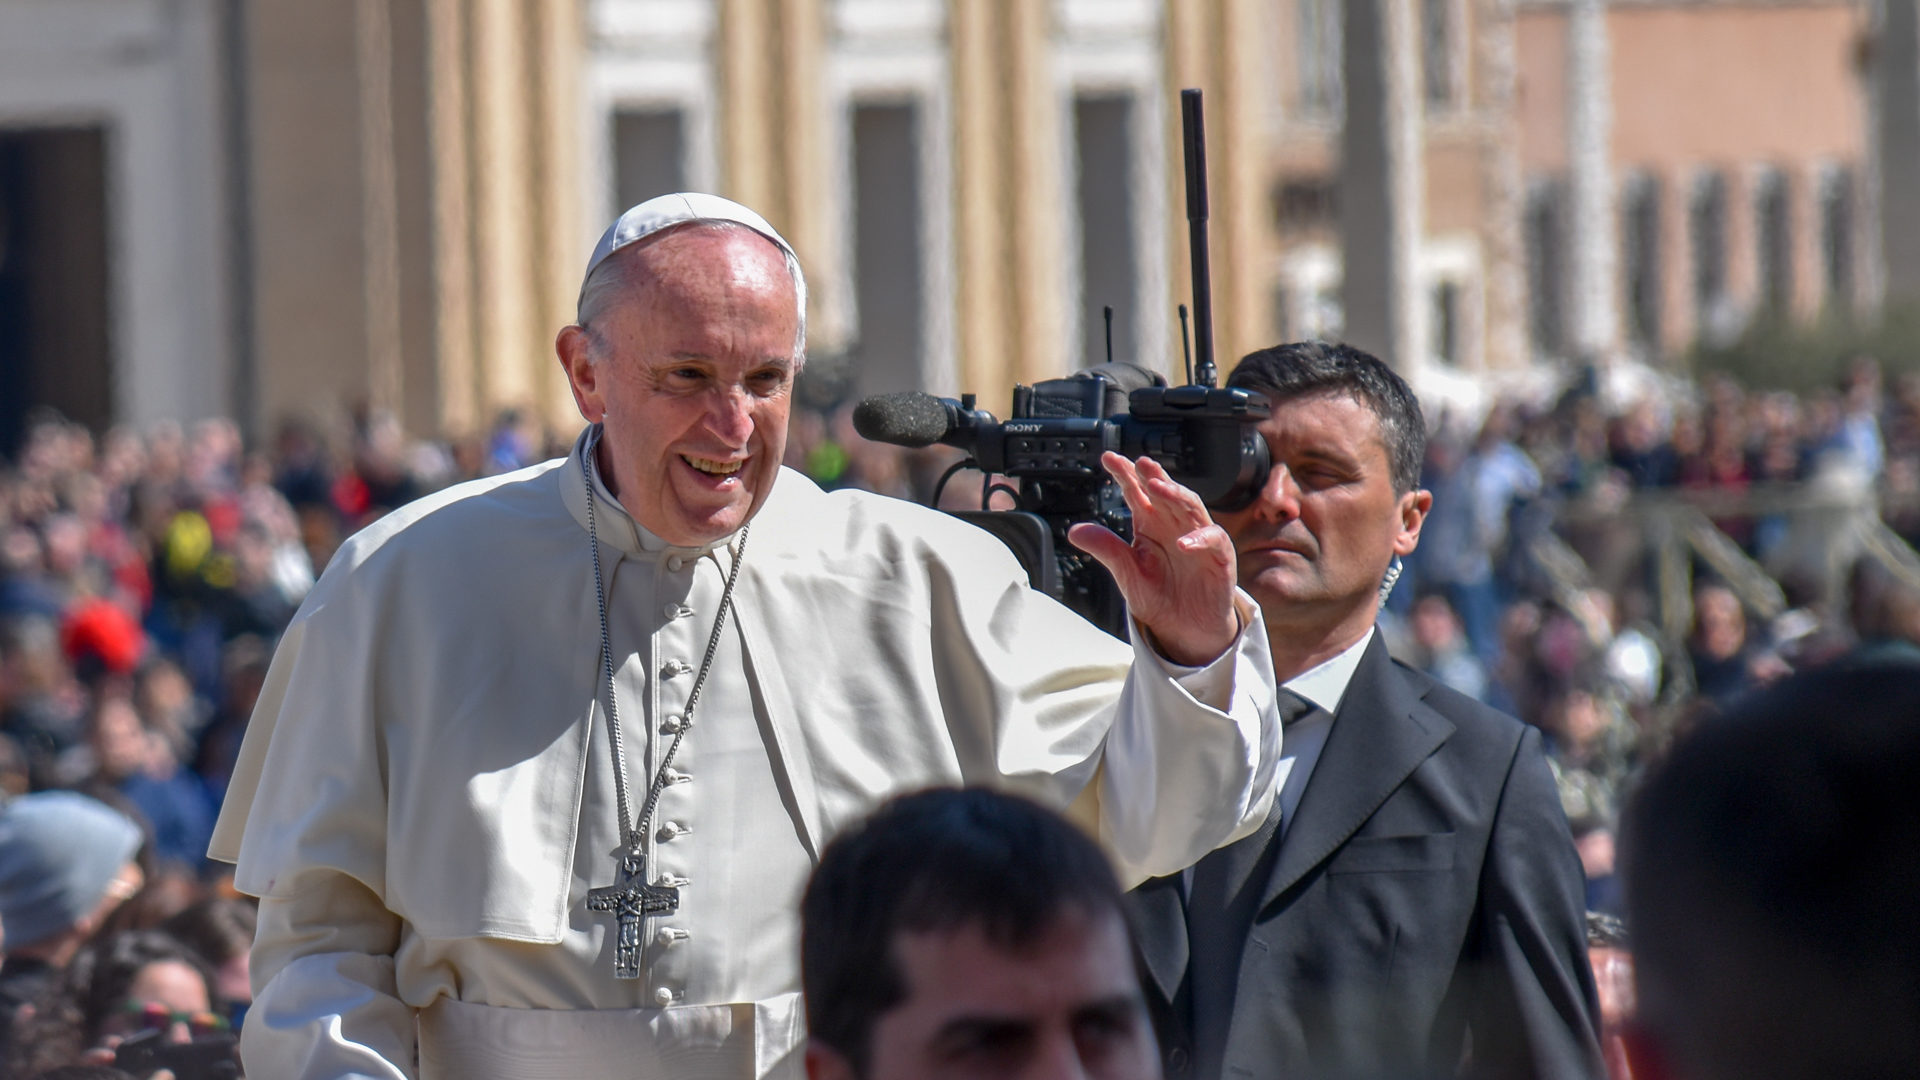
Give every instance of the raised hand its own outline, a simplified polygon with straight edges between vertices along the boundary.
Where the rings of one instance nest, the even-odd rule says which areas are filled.
[[[1107,528],[1090,522],[1073,525],[1068,539],[1104,565],[1116,581],[1132,616],[1146,630],[1161,654],[1178,665],[1201,666],[1212,662],[1230,648],[1241,628],[1232,602],[1237,573],[1235,553],[1227,533],[1213,521],[1197,494],[1173,480],[1159,463],[1146,456],[1133,461],[1111,452],[1104,454],[1101,463],[1116,480],[1131,511],[1134,540],[1129,544]]]

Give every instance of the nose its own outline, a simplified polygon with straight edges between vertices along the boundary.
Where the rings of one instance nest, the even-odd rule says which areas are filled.
[[[743,446],[753,431],[752,398],[743,386],[736,385],[724,385],[715,390],[709,413],[708,424],[713,434],[734,446]]]
[[[193,1036],[190,1028],[186,1022],[175,1021],[168,1026],[166,1040],[167,1044],[186,1044],[193,1042]]]
[[[1282,523],[1300,516],[1300,488],[1292,477],[1290,470],[1284,463],[1276,463],[1272,468],[1266,481],[1249,509],[1262,520]]]
[[[1046,1039],[1032,1061],[1031,1068],[1022,1070],[1020,1074],[1026,1080],[1088,1080],[1090,1073],[1083,1060],[1077,1040],[1069,1033],[1060,1033],[1059,1037]]]

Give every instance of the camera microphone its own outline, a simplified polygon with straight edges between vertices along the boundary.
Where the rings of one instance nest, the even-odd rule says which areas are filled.
[[[970,449],[975,428],[982,415],[953,400],[919,392],[900,392],[867,397],[857,405],[853,413],[854,428],[864,439],[915,448],[942,443]]]

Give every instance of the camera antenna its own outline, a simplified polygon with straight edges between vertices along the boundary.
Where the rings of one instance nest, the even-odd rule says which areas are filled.
[[[1214,386],[1216,375],[1213,352],[1207,225],[1208,215],[1204,130],[1202,114],[1202,92],[1198,89],[1182,89],[1181,94],[1186,196],[1194,309],[1194,344],[1197,360],[1193,372],[1193,381],[1199,385]]]
[[[1113,320],[1113,309],[1111,305],[1104,305],[1103,309],[1105,325],[1106,360],[1108,364],[1113,363],[1113,336],[1112,332]]]
[[[1186,379],[1189,386],[1194,383],[1194,374],[1189,327],[1189,314],[1187,306],[1183,303],[1177,306],[1181,327],[1181,337]]]

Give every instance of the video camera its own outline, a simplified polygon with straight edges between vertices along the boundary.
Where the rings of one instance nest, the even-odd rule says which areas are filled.
[[[1271,469],[1268,448],[1255,426],[1270,414],[1266,400],[1245,390],[1215,387],[1206,232],[1207,204],[1200,90],[1182,90],[1189,239],[1193,267],[1195,363],[1188,362],[1189,386],[1169,387],[1161,375],[1136,365],[1110,362],[1100,365],[1064,378],[1014,386],[1010,418],[1004,422],[976,407],[974,394],[955,400],[919,393],[888,394],[862,400],[854,412],[855,429],[866,439],[911,447],[951,445],[971,455],[948,470],[939,487],[964,467],[987,473],[980,509],[956,514],[996,535],[1016,553],[1034,585],[1116,635],[1126,637],[1125,605],[1105,568],[1067,541],[1067,528],[1080,521],[1097,522],[1130,539],[1130,514],[1118,487],[1099,462],[1103,452],[1152,457],[1214,510],[1237,510],[1252,502]],[[987,505],[995,490],[1011,495],[1019,509],[993,512]],[[1017,481],[1017,489],[991,481],[996,473]],[[1184,340],[1187,309],[1180,307]]]

